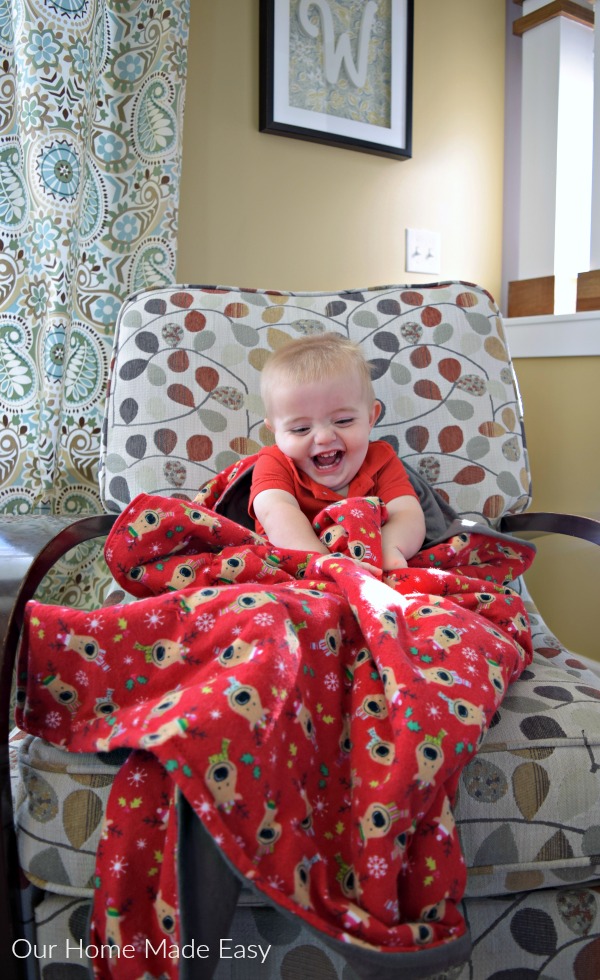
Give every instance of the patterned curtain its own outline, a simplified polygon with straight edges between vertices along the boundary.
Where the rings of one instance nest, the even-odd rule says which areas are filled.
[[[77,515],[101,510],[97,481],[97,462],[110,351],[116,315],[124,297],[139,289],[173,282],[175,273],[177,215],[190,0],[0,0],[0,514],[52,513]]]

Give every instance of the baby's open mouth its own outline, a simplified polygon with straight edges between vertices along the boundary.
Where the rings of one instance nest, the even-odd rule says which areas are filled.
[[[313,462],[317,469],[324,470],[334,467],[340,462],[344,454],[340,449],[325,453],[321,453],[312,457]]]

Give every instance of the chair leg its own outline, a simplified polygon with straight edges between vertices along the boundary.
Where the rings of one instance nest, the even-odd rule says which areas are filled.
[[[181,947],[191,943],[208,947],[207,958],[194,957],[180,960],[180,980],[210,980],[220,962],[219,938],[230,935],[230,928],[241,888],[241,882],[226,862],[212,838],[205,829],[185,798],[180,795],[179,806],[179,836],[181,858],[178,869],[178,881],[180,905]]]
[[[0,804],[0,819],[2,824],[0,838],[0,948],[3,952],[2,980],[24,980],[26,975],[24,959],[14,955],[13,946],[16,940],[22,939],[19,877],[15,834],[12,822],[12,802],[10,798],[10,779],[7,768],[1,773]],[[0,771],[4,769],[4,765],[0,764]],[[6,797],[8,793],[9,799],[7,803]]]

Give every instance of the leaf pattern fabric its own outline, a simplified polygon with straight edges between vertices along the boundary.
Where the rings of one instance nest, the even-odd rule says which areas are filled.
[[[212,286],[178,287],[140,292],[123,311],[117,326],[114,355],[119,367],[113,379],[107,405],[107,439],[101,450],[101,490],[108,509],[118,513],[140,492],[178,493],[193,498],[199,486],[230,465],[273,441],[263,422],[264,410],[259,397],[261,371],[272,352],[292,337],[327,331],[341,333],[359,344],[372,369],[375,392],[383,407],[374,435],[385,440],[463,516],[495,524],[503,513],[522,511],[530,502],[530,484],[517,386],[505,343],[500,312],[488,293],[472,284],[457,282],[415,287],[396,285],[336,293],[297,293]]]

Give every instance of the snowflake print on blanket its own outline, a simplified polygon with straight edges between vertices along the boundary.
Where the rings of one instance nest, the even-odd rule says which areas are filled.
[[[278,549],[205,505],[141,494],[121,513],[106,544],[113,575],[140,601],[91,613],[32,602],[28,607],[19,667],[18,725],[74,752],[132,748],[111,789],[97,860],[91,941],[136,950],[131,958],[95,959],[96,976],[135,980],[145,971],[174,979],[179,973],[175,951],[180,938],[176,872],[177,794],[182,792],[230,864],[270,900],[335,940],[395,956],[452,944],[467,932],[459,907],[467,878],[451,807],[461,770],[476,751],[504,692],[531,659],[531,639],[524,605],[508,583],[529,566],[534,553],[525,543],[476,532],[461,534],[418,553],[406,568],[377,579],[342,551],[322,557]],[[378,499],[356,498],[327,507],[317,518],[320,535],[341,522],[348,533],[335,542],[367,540],[378,564],[385,509]]]

